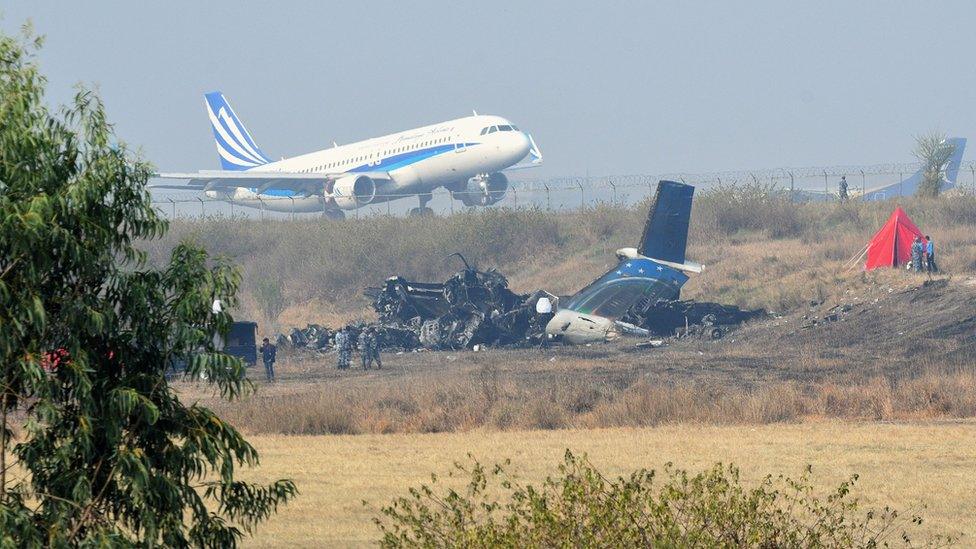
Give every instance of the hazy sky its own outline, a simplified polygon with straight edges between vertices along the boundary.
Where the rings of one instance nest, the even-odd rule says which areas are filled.
[[[976,45],[976,2],[782,2],[464,2],[61,2],[6,0],[0,27],[9,34],[29,17],[48,39],[39,59],[50,81],[49,99],[63,103],[78,81],[97,85],[122,138],[139,147],[163,171],[219,168],[201,94],[222,89],[263,150],[273,156],[290,156],[342,143],[479,112],[503,115],[534,134],[547,162],[535,175],[706,172],[737,169],[911,161],[912,136],[935,128],[976,139],[976,72],[971,68]]]

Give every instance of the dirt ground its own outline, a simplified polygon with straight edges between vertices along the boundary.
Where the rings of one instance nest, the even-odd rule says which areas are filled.
[[[658,349],[637,348],[638,339],[624,338],[611,343],[580,346],[555,345],[547,349],[488,349],[480,352],[460,351],[385,353],[383,370],[364,372],[358,367],[341,373],[334,368],[335,355],[281,350],[277,367],[279,381],[264,394],[290,394],[314,389],[319,382],[338,388],[366,387],[402,382],[405,377],[474,371],[489,363],[516,380],[528,383],[565,376],[588,379],[596,383],[626,386],[641,378],[653,383],[708,381],[731,387],[751,388],[772,381],[822,382],[828,380],[840,382],[867,375],[909,375],[923,366],[971,369],[976,359],[976,279],[960,279],[913,277],[881,277],[855,291],[849,290],[842,299],[815,304],[784,316],[774,316],[749,323],[716,341],[696,339],[676,340]],[[263,384],[261,366],[251,369],[250,376]]]

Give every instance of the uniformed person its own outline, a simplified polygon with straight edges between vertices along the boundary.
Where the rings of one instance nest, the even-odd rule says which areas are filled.
[[[359,342],[360,344],[361,359],[364,371],[370,369],[373,362],[375,361],[378,369],[382,369],[382,364],[380,356],[378,334],[375,327],[368,327],[362,331]]]
[[[913,241],[911,248],[911,267],[914,272],[920,272],[922,267],[922,257],[924,249],[924,246],[920,238],[916,236]]]
[[[335,345],[337,352],[337,370],[349,369],[352,351],[352,336],[348,325],[337,332],[335,336]]]
[[[369,370],[368,357],[369,355],[368,350],[370,335],[370,328],[366,326],[360,333],[357,344],[360,355],[362,366],[364,370]]]
[[[846,180],[846,176],[842,176],[842,177],[838,185],[838,189],[839,197],[841,201],[845,201],[849,199],[848,190],[848,183]]]

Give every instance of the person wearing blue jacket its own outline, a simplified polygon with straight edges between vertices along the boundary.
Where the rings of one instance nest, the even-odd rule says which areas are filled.
[[[925,238],[925,264],[927,272],[936,272],[938,271],[934,255],[934,243],[930,236],[926,235]]]

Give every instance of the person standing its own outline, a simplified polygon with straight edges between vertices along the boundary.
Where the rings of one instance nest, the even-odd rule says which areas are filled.
[[[838,189],[839,199],[842,201],[847,201],[849,196],[848,193],[848,184],[846,180],[846,176],[842,176],[842,177],[838,185]]]
[[[922,256],[924,247],[919,236],[915,236],[912,243],[911,250],[911,267],[914,272],[921,272]]]
[[[369,369],[370,366],[369,361],[369,351],[368,351],[370,335],[370,328],[366,326],[360,333],[358,340],[358,348],[360,352],[361,363],[364,371]]]
[[[360,339],[362,361],[364,370],[370,369],[371,365],[375,361],[378,369],[382,369],[382,364],[380,356],[379,343],[378,334],[376,328],[371,326],[365,329]]]
[[[276,360],[276,346],[270,343],[269,338],[265,337],[262,345],[260,349],[262,358],[266,373],[267,381],[270,382],[274,382],[275,380],[274,364]]]
[[[925,235],[925,260],[926,270],[931,273],[938,271],[934,256],[934,245],[933,241],[929,235]]]
[[[350,364],[352,342],[352,338],[348,325],[336,333],[334,341],[337,352],[337,369],[341,370],[348,369]]]

